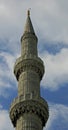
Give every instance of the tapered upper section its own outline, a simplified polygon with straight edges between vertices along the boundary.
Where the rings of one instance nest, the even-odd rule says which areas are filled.
[[[31,21],[30,15],[30,11],[28,9],[27,15],[26,24],[25,25],[24,32],[21,38],[21,55],[23,58],[36,57],[37,55],[37,43],[38,39],[36,35],[35,36],[35,32]]]

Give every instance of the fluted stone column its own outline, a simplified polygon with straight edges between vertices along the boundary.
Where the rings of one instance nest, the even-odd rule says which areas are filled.
[[[10,110],[10,117],[13,124],[16,129],[17,130],[42,130],[46,123],[49,115],[47,102],[40,96],[40,82],[42,79],[44,72],[44,66],[43,62],[38,56],[37,48],[37,44],[38,40],[36,35],[35,34],[31,21],[30,17],[30,13],[28,10],[28,13],[25,28],[23,36],[21,38],[21,57],[18,58],[15,63],[14,69],[14,73],[18,82],[18,97],[14,99],[14,100],[11,105]]]

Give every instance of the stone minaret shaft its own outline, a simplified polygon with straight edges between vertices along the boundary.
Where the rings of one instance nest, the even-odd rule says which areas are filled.
[[[16,127],[16,130],[42,130],[46,123],[49,115],[47,102],[40,96],[40,82],[43,76],[44,72],[44,68],[43,61],[38,57],[37,46],[37,42],[38,40],[36,35],[35,34],[31,21],[30,16],[30,12],[28,11],[26,23],[24,33],[22,37],[21,38],[21,57],[18,58],[15,63],[14,69],[14,73],[18,82],[18,97],[14,99],[13,103],[11,104],[10,111],[10,117],[14,127]]]

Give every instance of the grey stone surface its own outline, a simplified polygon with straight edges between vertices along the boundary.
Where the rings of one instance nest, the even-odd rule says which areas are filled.
[[[37,42],[38,40],[36,35],[35,34],[31,21],[29,13],[28,14],[25,27],[24,33],[22,37],[21,38],[21,57],[18,58],[15,63],[14,69],[14,73],[18,82],[18,97],[14,99],[14,100],[11,105],[10,110],[10,117],[13,124],[16,129],[17,130],[42,130],[46,123],[48,119],[49,114],[48,105],[46,101],[40,96],[40,81],[41,81],[44,74],[44,65],[42,60],[38,57],[37,46]]]

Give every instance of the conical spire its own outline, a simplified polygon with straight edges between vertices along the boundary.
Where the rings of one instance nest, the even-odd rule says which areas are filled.
[[[25,57],[27,58],[31,56],[34,57],[32,56],[37,56],[37,45],[38,39],[36,35],[35,34],[34,30],[30,17],[30,10],[28,10],[27,13],[27,17],[25,26],[23,36],[22,34],[21,41],[21,53],[22,57],[26,58]]]
[[[25,26],[24,33],[30,33],[35,34],[34,30],[30,17],[30,10],[28,10],[27,13],[27,17]]]

